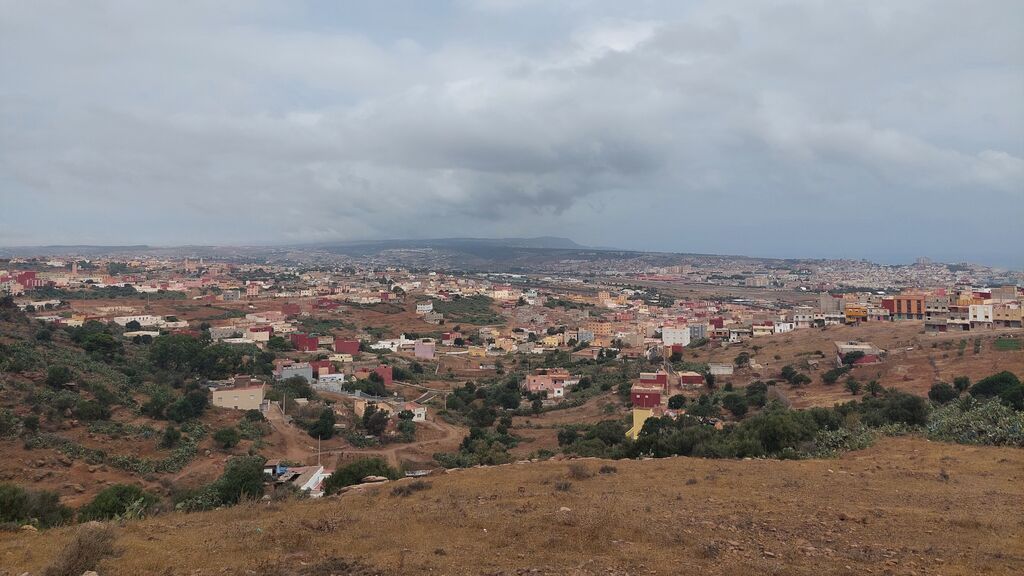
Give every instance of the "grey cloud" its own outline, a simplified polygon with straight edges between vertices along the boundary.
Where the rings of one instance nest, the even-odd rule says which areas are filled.
[[[228,242],[473,234],[564,234],[592,244],[615,245],[614,230],[630,248],[744,252],[735,242],[772,219],[810,228],[855,198],[919,205],[924,197],[950,201],[966,195],[1003,206],[976,228],[978,240],[952,239],[926,225],[946,217],[939,205],[891,214],[867,204],[883,236],[906,224],[917,231],[912,248],[938,257],[973,241],[979,251],[1024,208],[1024,41],[1021,4],[801,2],[778,5],[738,1],[650,4],[631,11],[619,3],[456,3],[444,17],[449,36],[400,38],[358,21],[322,22],[316,4],[295,11],[290,2],[108,5],[97,11],[78,3],[3,3],[0,27],[0,201],[12,208],[0,212],[4,243],[69,242],[118,234],[120,242]],[[822,228],[814,246],[841,252],[862,233]],[[765,236],[754,241],[759,249],[798,252],[800,240]],[[541,19],[550,33],[525,39],[515,31]],[[494,25],[495,38],[468,31],[475,25]],[[40,226],[48,219],[60,219],[62,233]],[[1003,236],[1024,242],[1018,227],[1007,227]]]

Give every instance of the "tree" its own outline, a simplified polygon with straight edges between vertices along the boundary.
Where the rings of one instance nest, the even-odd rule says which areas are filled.
[[[736,418],[740,418],[747,413],[748,407],[745,398],[735,393],[731,393],[725,395],[722,399],[722,405],[733,414]]]
[[[846,380],[845,385],[846,389],[853,395],[857,395],[860,391],[862,386],[859,381],[852,377],[851,377]]]
[[[88,504],[79,509],[78,516],[79,521],[106,520],[124,516],[128,511],[137,511],[141,514],[158,502],[158,498],[139,487],[133,485],[117,484],[104,489]]]
[[[870,380],[866,386],[866,390],[872,397],[876,397],[885,390],[880,383],[876,380]]]
[[[849,367],[865,356],[865,352],[857,350],[845,353],[842,359],[842,364]]]
[[[264,475],[263,470],[264,458],[256,456],[244,456],[233,458],[229,460],[221,477],[214,483],[213,488],[219,501],[224,504],[231,505],[238,503],[242,498],[259,498],[263,493]]]
[[[135,320],[131,320],[125,324],[125,331],[137,331],[142,328],[141,324]]]
[[[334,429],[336,422],[336,416],[332,408],[325,407],[321,412],[316,422],[307,429],[310,436],[322,439],[329,439],[333,437],[334,433]]]
[[[735,357],[734,362],[736,367],[744,367],[749,365],[750,359],[750,354],[744,351]]]
[[[60,365],[52,366],[47,370],[46,384],[53,388],[60,388],[71,381],[73,376],[72,372],[68,367]]]
[[[363,415],[362,423],[368,434],[379,436],[385,431],[388,421],[387,415],[384,411],[378,410],[376,404],[371,404],[367,405]]]
[[[686,400],[685,396],[681,394],[677,394],[672,396],[668,399],[668,408],[670,409],[677,410],[681,409],[685,406]]]
[[[969,378],[965,376],[959,376],[953,379],[953,386],[959,395],[964,392],[970,387],[971,383]]]
[[[955,389],[949,384],[942,382],[938,382],[932,385],[928,393],[929,400],[930,399],[938,404],[945,404],[957,398],[959,395]]]
[[[216,431],[213,436],[214,440],[225,449],[229,449],[237,445],[241,438],[239,431],[234,427],[225,427]]]

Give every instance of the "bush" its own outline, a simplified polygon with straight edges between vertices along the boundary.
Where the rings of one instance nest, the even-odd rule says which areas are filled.
[[[0,483],[0,523],[34,524],[44,528],[60,525],[70,521],[73,514],[71,509],[61,504],[57,493],[48,491],[37,491],[27,490],[14,484]]]
[[[404,497],[409,496],[416,492],[426,490],[431,488],[431,483],[421,480],[416,480],[410,483],[396,486],[392,489],[391,494],[393,496],[399,496]]]
[[[735,417],[740,418],[747,413],[748,408],[745,398],[735,393],[728,393],[722,399],[722,405],[734,415]]]
[[[593,476],[593,474],[587,466],[582,463],[574,462],[568,466],[568,477],[575,480],[582,480],[587,479]]]
[[[137,486],[131,485],[118,484],[109,487],[100,492],[91,502],[80,509],[78,513],[78,521],[105,520],[124,517],[130,515],[137,517],[144,516],[147,510],[158,502],[158,498]]]
[[[681,394],[677,394],[672,396],[668,400],[668,408],[675,410],[681,409],[685,406],[686,400],[685,396]]]
[[[226,427],[218,430],[214,433],[213,438],[222,448],[229,449],[235,446],[240,442],[241,436],[238,430],[233,427]]]
[[[57,556],[49,566],[42,572],[43,576],[79,576],[87,571],[93,570],[99,562],[105,557],[113,554],[114,531],[111,526],[97,523],[91,523],[79,527],[71,541]]]
[[[932,385],[928,393],[928,397],[934,402],[941,405],[946,404],[958,397],[958,393],[950,384],[939,382]]]
[[[71,370],[66,366],[59,365],[57,366],[52,366],[47,370],[46,383],[49,386],[53,388],[60,388],[71,381],[73,377]]]
[[[988,398],[999,397],[1003,403],[1016,409],[1020,410],[1024,409],[1024,386],[1014,373],[1004,371],[980,380],[969,389],[970,395],[977,398]]]
[[[338,492],[341,488],[360,483],[366,476],[381,476],[396,480],[399,476],[397,471],[389,466],[384,460],[377,458],[358,459],[345,466],[339,468],[329,477],[324,482],[324,492],[329,495]]]

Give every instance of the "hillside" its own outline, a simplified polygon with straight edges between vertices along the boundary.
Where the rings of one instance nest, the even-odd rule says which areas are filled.
[[[1005,513],[1024,507],[1024,452],[1016,449],[970,447],[896,437],[834,460],[748,461],[677,458],[641,461],[553,461],[464,470],[427,478],[428,487],[408,495],[395,494],[395,487],[410,484],[409,479],[317,501],[249,504],[207,513],[165,515],[116,527],[118,554],[101,562],[99,572],[105,576],[144,574],[358,574],[574,575],[705,574],[1018,574],[1024,571],[1024,527],[1018,515]],[[73,527],[41,533],[23,532],[0,535],[0,574],[37,573],[72,536]],[[586,472],[573,474],[569,467],[581,464]],[[609,473],[598,473],[603,464],[615,468]]]

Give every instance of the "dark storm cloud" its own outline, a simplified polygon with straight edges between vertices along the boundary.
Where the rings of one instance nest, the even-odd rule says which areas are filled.
[[[471,1],[442,4],[412,3],[399,15],[362,4],[266,2],[207,3],[0,2],[0,243],[103,242],[262,242],[412,236],[562,234],[589,243],[651,249],[881,257],[898,240],[911,253],[936,255],[977,251],[980,258],[1004,258],[989,247],[1024,242],[1018,223],[1024,208],[1024,8],[1019,2],[713,2],[667,3]],[[971,202],[973,218],[955,218],[965,200]]]

